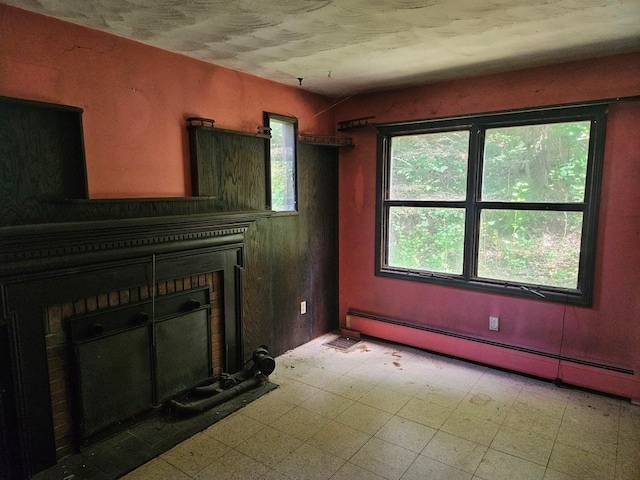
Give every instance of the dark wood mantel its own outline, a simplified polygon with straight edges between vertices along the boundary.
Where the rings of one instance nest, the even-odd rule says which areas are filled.
[[[106,261],[131,256],[155,254],[187,248],[208,247],[242,241],[242,236],[253,221],[271,216],[269,211],[253,211],[195,215],[190,215],[82,222],[57,223],[17,226],[0,228],[0,280],[61,266],[69,266]]]

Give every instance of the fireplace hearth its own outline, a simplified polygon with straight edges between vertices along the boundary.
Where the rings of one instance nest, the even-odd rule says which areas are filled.
[[[160,409],[140,421],[128,426],[118,433],[87,447],[80,452],[69,455],[62,459],[55,465],[35,475],[34,480],[57,480],[71,478],[87,480],[115,480],[172,448],[174,446],[200,432],[277,387],[273,382],[262,382],[255,388],[245,392],[199,415],[187,418],[173,414],[167,409]]]

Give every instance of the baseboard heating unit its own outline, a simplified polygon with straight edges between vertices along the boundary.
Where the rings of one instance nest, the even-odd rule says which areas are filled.
[[[430,327],[367,312],[350,309],[346,317],[346,328],[357,331],[364,335],[387,340],[459,358],[563,383],[628,398],[635,402],[640,400],[640,373],[629,367],[606,364],[572,357],[556,353],[514,345]]]

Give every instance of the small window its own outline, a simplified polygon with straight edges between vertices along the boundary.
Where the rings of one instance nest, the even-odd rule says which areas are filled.
[[[267,161],[266,175],[267,179],[267,208],[277,212],[297,212],[297,119],[265,112],[265,126],[271,129],[271,138],[268,144],[266,157]]]
[[[376,274],[385,276],[493,291],[589,306],[592,295],[598,208],[606,112],[604,106],[577,106],[380,126],[378,131],[379,185]]]

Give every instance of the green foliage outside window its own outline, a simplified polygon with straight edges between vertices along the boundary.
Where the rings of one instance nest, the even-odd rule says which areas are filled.
[[[469,131],[452,132],[401,136],[393,138],[391,154],[390,198],[400,200],[464,200],[466,196],[466,182],[468,165]]]
[[[295,138],[294,126],[292,122],[282,121],[274,118],[270,118],[269,125],[271,129],[270,152],[270,182],[271,196],[270,201],[272,210],[280,212],[285,211],[295,211],[296,207],[296,192],[295,183],[296,179]]]
[[[482,200],[525,202],[582,202],[584,198],[589,143],[590,121],[511,127],[487,130],[485,141]]]
[[[282,211],[284,208],[285,175],[284,161],[282,161],[283,155],[283,129],[284,123],[272,120],[270,123],[271,131],[271,145],[270,143],[271,155],[270,173],[271,175],[271,208],[275,211]]]
[[[463,202],[473,195],[479,203],[476,276],[485,278],[567,288],[577,288],[581,246],[583,213],[574,211],[547,211],[544,204],[568,204],[584,202],[591,121],[573,121],[486,129],[475,191],[467,192],[470,144],[470,130],[392,136],[390,149],[388,199],[411,204],[390,206],[387,214],[388,266],[457,275],[463,274],[465,227],[465,211]],[[510,208],[496,208],[495,203],[505,204]],[[528,204],[528,208],[518,209],[517,203]],[[482,202],[494,202],[494,207],[484,206]]]
[[[390,232],[389,242],[391,246],[388,264],[404,268],[431,271],[453,274],[461,274],[463,265],[464,241],[464,209],[395,207],[391,207],[389,220]]]

